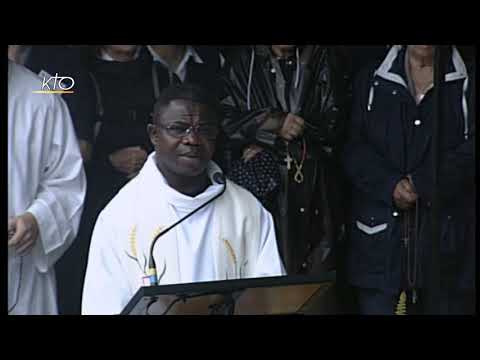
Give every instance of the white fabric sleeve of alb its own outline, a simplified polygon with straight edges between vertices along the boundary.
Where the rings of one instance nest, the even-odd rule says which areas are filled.
[[[258,203],[261,208],[260,214],[261,238],[261,245],[259,255],[255,267],[254,273],[256,277],[285,276],[286,272],[279,253],[274,224],[272,216],[260,203]]]
[[[39,226],[39,238],[34,247],[33,254],[37,268],[41,272],[47,272],[63,254],[72,243],[76,236],[83,208],[86,190],[86,181],[82,159],[72,122],[67,106],[60,96],[55,95],[50,98],[51,103],[45,107],[45,111],[38,111],[31,116],[37,117],[32,120],[43,125],[45,143],[42,146],[43,162],[37,194],[32,204],[26,211],[32,213],[36,219]]]

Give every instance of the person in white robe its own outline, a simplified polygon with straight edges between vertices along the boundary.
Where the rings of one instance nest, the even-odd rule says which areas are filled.
[[[9,61],[8,66],[8,313],[14,315],[20,314],[35,315],[58,314],[54,265],[74,240],[81,216],[86,188],[86,183],[82,159],[72,123],[67,106],[58,94],[35,94],[42,86],[42,79],[24,67]]]
[[[153,122],[148,129],[155,151],[149,157],[138,175],[122,188],[114,198],[99,215],[92,237],[82,302],[82,314],[119,314],[140,287],[148,285],[150,246],[156,235],[223,191],[225,181],[217,180],[221,169],[211,160],[215,146],[221,113],[215,100],[194,85],[183,84],[166,88],[155,105]],[[225,192],[216,199],[158,239],[153,249],[153,257],[156,263],[159,285],[286,275],[279,255],[272,216],[251,193],[226,179]]]

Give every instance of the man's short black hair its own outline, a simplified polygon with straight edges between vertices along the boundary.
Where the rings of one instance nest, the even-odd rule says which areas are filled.
[[[198,104],[207,105],[216,117],[219,124],[223,118],[223,110],[219,101],[214,95],[205,88],[197,84],[187,83],[183,83],[181,84],[175,84],[169,86],[162,91],[154,106],[154,123],[158,117],[158,116],[163,110],[166,107],[174,100],[188,100]]]

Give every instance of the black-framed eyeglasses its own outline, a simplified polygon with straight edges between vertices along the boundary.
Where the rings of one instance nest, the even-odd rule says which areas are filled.
[[[180,139],[186,137],[193,132],[199,136],[204,138],[208,140],[215,140],[219,132],[218,127],[213,125],[191,125],[185,124],[175,123],[170,125],[156,124],[160,127],[166,131],[168,135]]]

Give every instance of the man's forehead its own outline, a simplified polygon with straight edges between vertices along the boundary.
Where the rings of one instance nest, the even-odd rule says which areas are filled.
[[[175,99],[170,102],[162,111],[162,118],[169,119],[181,117],[182,118],[187,118],[204,117],[211,114],[209,107],[205,104],[203,104],[189,100],[179,99]]]
[[[188,113],[197,112],[197,113],[207,108],[207,106],[190,100],[178,99],[174,99],[176,100],[169,101],[171,102],[167,105],[165,110],[167,111],[188,112]]]

